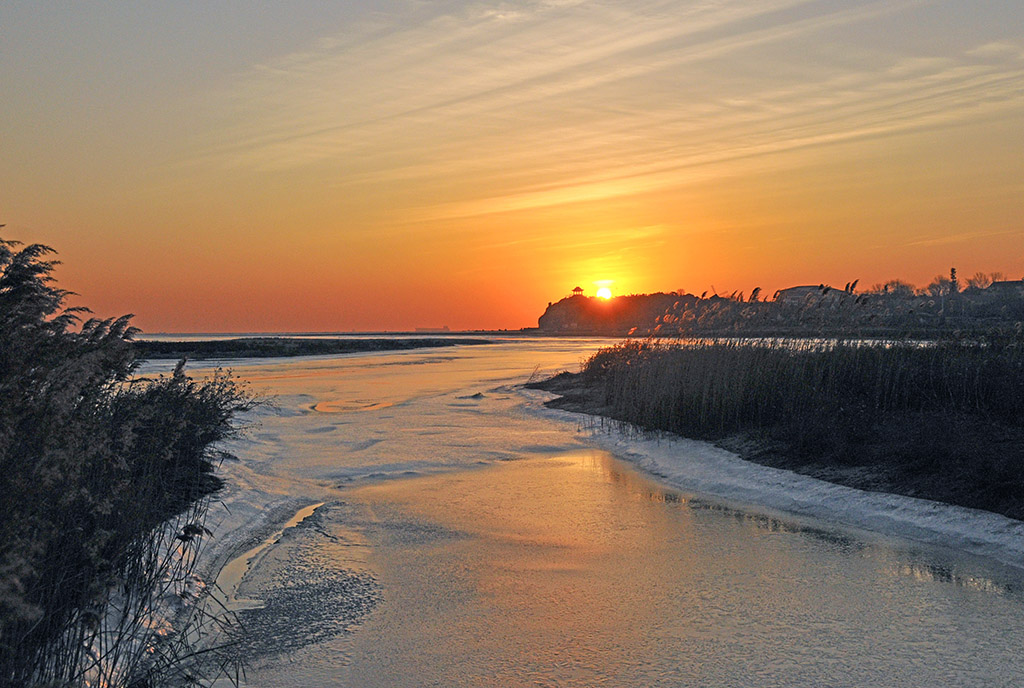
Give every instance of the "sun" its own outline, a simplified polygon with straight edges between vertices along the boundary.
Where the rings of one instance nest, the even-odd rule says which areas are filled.
[[[603,299],[612,299],[612,294],[611,290],[607,287],[600,287],[596,292],[596,296]]]

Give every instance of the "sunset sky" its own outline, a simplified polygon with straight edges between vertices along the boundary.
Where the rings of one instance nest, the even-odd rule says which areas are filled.
[[[150,332],[395,330],[447,325],[453,329],[533,327],[546,306],[579,285],[591,294],[605,284],[616,294],[675,290],[732,292],[859,279],[862,286],[897,277],[922,285],[955,265],[963,277],[981,271],[1024,277],[1024,2],[1004,1],[605,0],[459,1],[63,3],[5,1],[0,7],[0,213],[1,237],[53,245],[61,254],[60,282],[100,315],[136,314],[135,324]]]

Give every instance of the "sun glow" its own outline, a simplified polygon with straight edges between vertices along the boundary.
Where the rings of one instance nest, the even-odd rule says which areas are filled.
[[[596,291],[596,296],[603,299],[611,299],[612,295],[611,290],[607,287],[601,287]]]

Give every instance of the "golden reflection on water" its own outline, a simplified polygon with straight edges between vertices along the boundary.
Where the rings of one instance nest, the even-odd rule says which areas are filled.
[[[377,507],[398,508],[403,516],[436,523],[455,534],[408,550],[384,548],[393,558],[384,563],[385,588],[397,596],[393,606],[416,619],[415,625],[388,625],[388,643],[409,649],[409,662],[421,661],[424,654],[487,658],[486,672],[465,679],[467,685],[522,685],[524,676],[570,679],[578,685],[598,685],[609,680],[607,657],[639,661],[638,616],[646,616],[652,608],[644,599],[655,585],[686,586],[685,565],[677,561],[670,571],[650,571],[647,553],[667,537],[686,537],[686,514],[667,517],[664,509],[650,509],[649,502],[671,502],[675,496],[599,452],[583,451],[554,459],[522,460],[479,471],[401,481],[362,488],[355,495]],[[418,644],[422,638],[436,637],[440,645],[426,650]]]
[[[481,469],[374,484],[347,493],[373,511],[381,526],[373,540],[371,560],[383,583],[385,602],[354,638],[353,660],[344,677],[354,685],[580,686],[723,685],[863,685],[904,672],[918,682],[893,684],[926,685],[940,677],[942,667],[958,665],[967,677],[984,661],[1014,664],[1013,654],[977,638],[959,639],[959,595],[1001,592],[1000,586],[973,574],[942,577],[935,568],[909,563],[906,554],[848,535],[703,500],[662,487],[602,451],[580,451],[546,459],[524,459]],[[934,596],[934,586],[915,585],[909,577],[962,587],[963,593]],[[997,614],[1014,614],[1019,602],[993,603]]]
[[[458,475],[433,476],[365,487],[357,492],[363,498],[383,497],[419,517],[440,521],[446,526],[504,543],[556,548],[580,558],[607,549],[611,543],[642,529],[652,538],[651,528],[668,525],[651,518],[659,512],[629,506],[632,501],[645,501],[685,503],[685,498],[663,489],[599,450],[560,454],[557,459],[531,459],[512,462],[486,470],[465,472]],[[428,496],[444,492],[445,499],[432,499]],[[518,548],[514,553],[517,560],[525,553]],[[617,524],[610,533],[605,526],[609,523]]]

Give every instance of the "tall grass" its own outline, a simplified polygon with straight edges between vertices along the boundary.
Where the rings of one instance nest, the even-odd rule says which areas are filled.
[[[186,376],[180,364],[172,375],[150,380],[134,378],[133,331],[128,318],[79,321],[83,310],[63,308],[68,292],[53,287],[51,249],[37,245],[20,248],[12,242],[0,241],[0,686],[154,685],[184,665],[188,649],[170,640],[159,622],[162,603],[187,593],[190,571],[204,531],[204,496],[220,486],[214,470],[221,457],[215,444],[233,433],[232,417],[251,406],[250,398],[225,374],[200,382]]]
[[[718,440],[740,432],[776,443],[790,456],[808,462],[875,466],[902,476],[918,475],[917,484],[929,483],[928,491],[951,501],[964,501],[952,494],[954,486],[975,494],[967,501],[1021,517],[1024,513],[1024,449],[1019,440],[1024,438],[1024,340],[1017,331],[967,340],[874,342],[844,341],[693,341],[682,343],[628,341],[597,353],[582,367],[581,380],[607,415],[645,429],[663,430],[694,438]]]
[[[772,340],[755,342],[731,341],[701,341],[679,344],[650,341],[628,341],[595,354],[583,367],[584,376],[600,384],[604,400],[617,416],[636,424],[704,437],[773,424],[805,423],[812,418],[854,418],[865,424],[888,420],[895,415],[931,412],[972,415],[1003,422],[1018,421],[1024,408],[1024,348],[1017,344],[944,341],[933,343],[905,342],[871,343],[840,341],[793,342]]]

